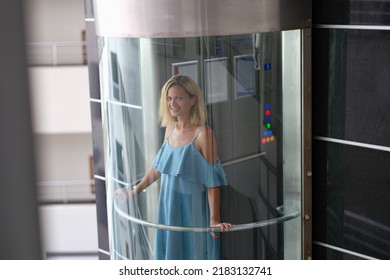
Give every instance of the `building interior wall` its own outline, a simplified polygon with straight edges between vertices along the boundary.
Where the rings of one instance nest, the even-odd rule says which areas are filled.
[[[24,10],[26,25],[26,42],[51,42],[74,41],[82,40],[81,33],[85,29],[84,18],[84,5],[83,0],[69,0],[65,1],[61,0],[29,0],[23,1],[24,5]],[[57,28],[53,28],[54,25]]]
[[[313,259],[390,259],[390,243],[388,239],[390,232],[390,212],[387,206],[390,196],[390,176],[388,171],[390,167],[390,114],[388,109],[390,105],[390,72],[389,68],[390,58],[390,1],[354,1],[346,0],[338,1],[319,0],[313,4],[313,161]]]

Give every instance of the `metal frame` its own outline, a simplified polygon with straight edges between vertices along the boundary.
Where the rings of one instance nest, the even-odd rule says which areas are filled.
[[[99,36],[144,38],[173,37],[186,37],[243,34],[308,28],[311,24],[311,0],[214,0],[210,1],[204,0],[140,0],[94,0],[96,31]]]
[[[302,86],[303,84],[302,93],[302,148],[302,200],[302,259],[312,259],[312,128],[311,124],[312,112],[311,104],[312,102],[311,95],[312,91],[311,78],[311,29],[304,29],[301,36],[302,40]]]

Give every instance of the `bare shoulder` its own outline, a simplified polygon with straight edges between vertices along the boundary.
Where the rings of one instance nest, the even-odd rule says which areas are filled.
[[[165,132],[164,139],[168,138],[168,137],[171,132],[173,128],[174,124],[172,124],[165,127]]]
[[[200,127],[200,129],[197,139],[198,137],[200,141],[205,143],[215,141],[215,136],[213,131],[210,127],[206,126],[202,126],[204,127]]]
[[[204,157],[210,162],[215,162],[216,156],[216,142],[215,135],[213,131],[210,127],[206,126],[202,127],[201,127],[198,135],[195,142],[196,145]]]

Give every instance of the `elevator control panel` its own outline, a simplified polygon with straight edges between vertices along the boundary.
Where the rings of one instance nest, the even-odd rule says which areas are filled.
[[[262,115],[263,122],[263,126],[261,138],[261,143],[264,144],[270,143],[275,141],[275,137],[271,121],[272,119],[272,112],[271,103],[269,102],[264,102],[263,109],[262,107],[263,117]],[[267,72],[271,70],[271,64],[269,63],[265,63],[263,68],[265,72]]]
[[[261,140],[262,144],[264,144],[275,141],[275,137],[272,129],[271,118],[272,111],[271,110],[271,105],[270,103],[266,103],[264,106],[264,114],[263,119],[264,117],[264,122],[265,129],[263,132],[262,138]]]

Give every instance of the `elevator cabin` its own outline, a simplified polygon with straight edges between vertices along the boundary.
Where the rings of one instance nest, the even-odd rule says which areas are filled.
[[[206,1],[198,0],[131,1],[116,0],[112,1],[95,1],[96,30],[99,38],[102,103],[110,251],[112,259],[155,259],[155,232],[159,230],[205,234],[219,229],[208,227],[195,227],[161,224],[157,219],[160,184],[159,180],[138,195],[125,201],[118,194],[118,189],[133,189],[149,169],[164,140],[165,129],[159,125],[158,114],[161,87],[172,75],[186,75],[196,82],[203,94],[208,115],[207,124],[214,132],[217,144],[217,153],[226,174],[228,185],[221,188],[221,220],[234,224],[232,230],[221,235],[220,259],[308,259],[311,255],[311,206],[310,191],[311,185],[310,70],[310,31],[311,1],[285,0]]]

